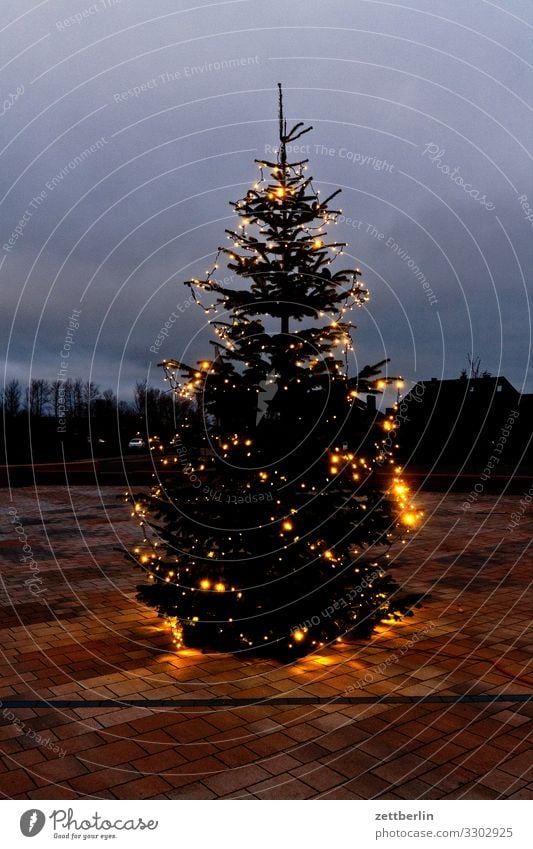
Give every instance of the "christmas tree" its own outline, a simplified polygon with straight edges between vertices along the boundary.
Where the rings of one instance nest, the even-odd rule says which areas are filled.
[[[243,199],[233,203],[238,225],[226,231],[230,245],[221,247],[206,278],[187,281],[199,306],[208,313],[215,336],[212,356],[192,366],[174,359],[161,363],[173,392],[192,403],[191,415],[183,423],[161,465],[158,484],[148,493],[128,497],[143,531],[143,540],[129,555],[146,574],[146,582],[138,587],[138,597],[168,620],[176,643],[216,650],[305,653],[342,638],[370,633],[377,622],[402,612],[395,582],[384,568],[392,540],[415,524],[420,514],[408,502],[408,490],[385,444],[390,422],[360,397],[373,397],[395,378],[380,375],[387,360],[348,376],[353,354],[351,312],[369,299],[358,269],[333,269],[346,244],[327,237],[340,211],[329,207],[338,190],[323,200],[307,174],[308,160],[288,162],[288,147],[313,128],[298,123],[288,131],[279,86],[279,146],[275,161],[258,160],[259,177]],[[225,258],[236,283],[229,287],[217,279],[220,258]],[[177,480],[165,474],[169,468],[181,470]],[[389,484],[383,488],[384,470]]]

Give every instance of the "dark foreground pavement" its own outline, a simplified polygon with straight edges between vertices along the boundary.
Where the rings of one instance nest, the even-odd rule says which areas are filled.
[[[137,540],[137,530],[113,487],[38,487],[2,491],[1,576],[0,791],[9,798],[199,798],[320,799],[532,798],[531,741],[533,680],[527,673],[531,659],[531,515],[524,511],[516,529],[509,531],[510,514],[519,510],[520,496],[479,496],[469,513],[462,510],[464,495],[423,494],[419,500],[426,509],[426,526],[391,558],[395,576],[405,590],[425,594],[421,608],[400,624],[383,624],[371,640],[346,643],[290,664],[185,650],[175,654],[165,625],[134,599],[137,574],[116,550]],[[23,543],[29,545],[36,568],[20,563]]]

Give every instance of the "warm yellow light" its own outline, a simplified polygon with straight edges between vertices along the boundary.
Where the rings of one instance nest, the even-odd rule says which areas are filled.
[[[248,439],[244,441],[245,446],[250,446],[252,444],[252,440],[250,439]]]
[[[357,397],[357,393],[358,394],[356,390],[351,390],[349,394],[350,396],[351,397],[353,398]]]
[[[299,642],[303,640],[304,638],[304,634],[302,631],[296,630],[298,631],[293,632],[292,637],[293,635],[294,640]]]
[[[225,584],[221,582],[220,582],[216,584],[215,585],[215,590],[218,592],[225,592]]]
[[[200,582],[200,586],[202,590],[207,590],[210,588],[211,584],[209,580],[208,579],[204,579]]]
[[[276,196],[279,198],[283,198],[285,195],[286,191],[284,187],[280,187],[276,189]]]
[[[324,557],[329,560],[335,559],[333,553],[329,550],[328,550],[324,552]]]
[[[289,531],[293,529],[293,523],[289,520],[285,520],[282,525],[283,529]]]
[[[415,514],[411,513],[407,513],[402,516],[402,521],[408,526],[412,526],[416,524],[417,518]]]
[[[383,427],[385,431],[391,431],[393,428],[392,424],[390,421],[386,421],[383,423]]]
[[[338,467],[334,466],[333,465],[330,469],[330,474],[335,475],[338,473]]]
[[[142,563],[148,563],[149,561],[149,557],[146,555],[142,555],[140,559]]]
[[[324,244],[322,240],[317,238],[317,239],[314,240],[313,244],[313,248],[316,249],[320,249],[323,245]]]

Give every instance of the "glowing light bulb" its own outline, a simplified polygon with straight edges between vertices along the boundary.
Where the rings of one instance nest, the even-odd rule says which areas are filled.
[[[220,592],[225,592],[226,586],[225,588],[225,584],[221,582],[217,582],[219,583],[215,584],[215,591]]]
[[[207,590],[210,588],[211,584],[209,580],[208,579],[204,579],[200,582],[200,586],[202,590]]]

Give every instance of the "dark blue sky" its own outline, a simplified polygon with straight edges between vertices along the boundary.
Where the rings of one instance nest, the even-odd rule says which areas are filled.
[[[412,380],[459,374],[469,352],[481,357],[483,369],[506,375],[518,389],[533,391],[530,361],[531,230],[533,223],[531,80],[531,2],[504,2],[330,0],[195,2],[180,0],[106,0],[33,3],[5,0],[2,7],[1,214],[0,254],[2,289],[1,334],[8,377],[56,377],[71,311],[81,310],[70,351],[69,372],[128,396],[132,384],[154,370],[159,359],[184,354],[192,361],[208,354],[211,335],[202,312],[188,303],[188,291],[179,281],[204,273],[234,218],[227,201],[238,199],[257,175],[253,160],[276,142],[276,82],[284,82],[287,117],[312,123],[315,131],[305,137],[312,175],[325,192],[342,186],[343,217],[335,233],[349,243],[345,259],[361,268],[372,298],[366,308],[355,313],[357,358],[360,364],[391,356],[393,372]],[[156,356],[150,348],[173,311],[179,316]]]

